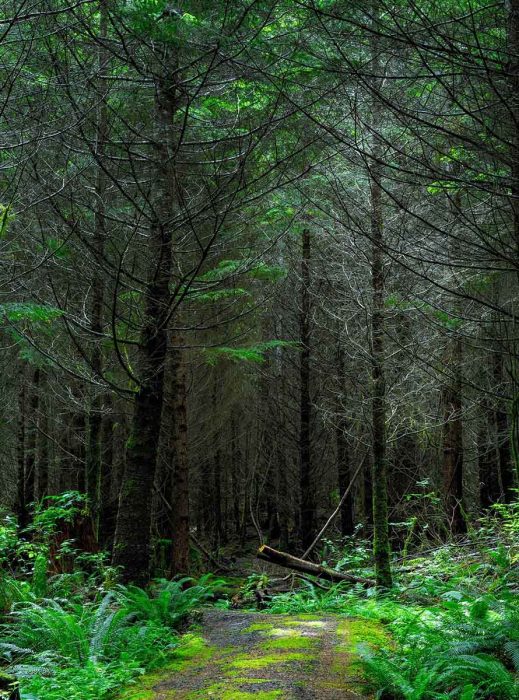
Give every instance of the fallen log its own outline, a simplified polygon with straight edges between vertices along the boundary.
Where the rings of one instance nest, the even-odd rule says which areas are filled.
[[[370,587],[375,585],[375,581],[343,572],[339,572],[316,563],[306,561],[287,553],[276,550],[266,545],[263,545],[258,549],[257,556],[261,560],[300,572],[322,578],[336,583],[344,581],[361,584]]]

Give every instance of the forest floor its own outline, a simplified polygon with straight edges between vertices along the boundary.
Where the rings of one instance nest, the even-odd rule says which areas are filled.
[[[354,650],[360,640],[375,646],[384,642],[386,635],[380,624],[371,621],[326,615],[280,615],[222,610],[210,610],[203,614],[199,631],[185,636],[183,645],[174,653],[172,663],[167,667],[144,677],[122,695],[120,700],[246,700],[251,697],[257,700],[353,700],[364,697],[362,678]]]

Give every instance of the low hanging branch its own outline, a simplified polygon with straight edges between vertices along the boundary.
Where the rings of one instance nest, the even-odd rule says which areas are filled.
[[[316,563],[309,562],[289,554],[274,549],[264,544],[258,549],[257,556],[259,559],[306,574],[316,576],[337,583],[345,581],[353,583],[359,583],[366,586],[374,586],[375,582],[373,580],[334,570]]]

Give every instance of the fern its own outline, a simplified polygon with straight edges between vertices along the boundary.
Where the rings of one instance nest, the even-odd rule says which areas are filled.
[[[519,700],[518,680],[511,669],[517,669],[519,653],[519,634],[517,602],[512,599],[495,599],[491,596],[470,601],[463,600],[463,594],[459,600],[450,599],[437,608],[424,609],[403,625],[399,619],[393,622],[392,629],[398,641],[397,647],[378,652],[362,649],[361,655],[367,677],[379,694],[389,694],[399,700],[437,700],[441,694],[457,698],[466,697],[470,700],[492,697],[496,700]]]
[[[508,671],[500,661],[489,655],[462,655],[453,661],[443,675],[443,679],[446,685],[453,684],[457,685],[473,683],[483,697],[493,697],[499,700],[517,700],[519,696],[519,687],[513,674]]]

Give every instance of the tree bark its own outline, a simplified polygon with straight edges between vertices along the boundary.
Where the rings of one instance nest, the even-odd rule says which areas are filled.
[[[373,130],[372,159],[369,167],[370,201],[371,209],[370,218],[372,302],[371,335],[372,422],[372,444],[373,462],[372,466],[374,555],[377,586],[388,588],[392,586],[388,516],[387,457],[386,430],[386,392],[384,339],[385,335],[385,299],[384,246],[382,184],[382,141],[379,132],[382,126],[382,109],[380,96],[383,86],[381,53],[380,44],[373,33],[371,40],[371,50],[373,70],[372,89],[372,122]],[[378,0],[373,0],[373,22],[379,13]]]
[[[510,202],[512,214],[512,228],[515,245],[515,251],[516,261],[519,261],[519,0],[509,0],[508,7],[508,52],[509,60],[506,69],[509,81],[509,88],[508,103],[510,111],[511,153],[511,165]],[[519,397],[516,393],[513,397],[510,415],[510,450],[512,457],[514,475],[513,480],[519,487]],[[517,363],[517,346],[515,346],[512,363]],[[517,379],[512,382],[512,388],[517,392]],[[516,273],[516,281],[519,276],[519,264]],[[517,371],[514,367],[513,376]],[[512,492],[512,501],[514,498],[514,492]]]
[[[257,557],[261,560],[307,574],[323,578],[336,583],[343,582],[361,583],[367,586],[375,586],[375,581],[342,572],[338,572],[327,567],[301,559],[287,553],[276,550],[266,545],[262,545],[257,552]]]
[[[38,427],[37,469],[37,496],[38,500],[45,498],[49,493],[49,451],[48,426],[48,406],[41,406]],[[40,392],[43,396],[44,389]]]
[[[515,486],[516,482],[511,451],[509,421],[505,403],[503,399],[498,399],[496,405],[494,418],[495,424],[497,448],[499,464],[499,474],[504,498],[507,503],[513,502],[516,498]],[[494,384],[501,395],[504,378],[503,375],[503,354],[499,348],[493,353],[494,370],[493,374],[494,378]]]
[[[311,431],[311,324],[310,315],[311,311],[310,290],[311,275],[310,271],[311,249],[311,237],[309,229],[304,229],[302,236],[301,280],[300,340],[301,348],[300,371],[300,430],[299,451],[300,473],[300,526],[302,545],[305,550],[311,542],[315,528],[315,505],[312,484]]]
[[[354,532],[354,507],[353,490],[351,489],[343,501],[343,496],[351,481],[350,458],[350,453],[348,441],[348,420],[343,414],[344,409],[340,401],[338,404],[338,416],[336,430],[336,445],[337,469],[339,492],[339,499],[341,500],[340,517],[341,532],[342,536],[351,536]],[[338,373],[343,391],[345,392],[344,369],[344,354],[339,344],[338,351]]]
[[[115,531],[115,525],[117,509],[117,505],[114,493],[114,426],[113,403],[107,395],[106,404],[106,412],[103,417],[101,443],[103,451],[101,457],[102,468],[101,473],[100,502],[99,523],[98,534],[100,546],[111,552]]]
[[[450,375],[442,390],[442,401],[444,414],[443,429],[443,463],[442,470],[444,501],[445,510],[451,532],[456,535],[466,532],[466,525],[463,512],[463,427],[461,415],[462,411],[462,378],[461,374],[462,346],[460,338],[455,338],[449,341],[445,362],[445,366]]]
[[[29,410],[29,418],[27,432],[25,470],[25,502],[27,507],[35,501],[36,495],[35,487],[36,483],[37,454],[38,434],[39,389],[41,372],[39,368],[34,368],[32,375],[32,382],[30,387]]]
[[[487,508],[499,501],[502,495],[500,480],[499,451],[498,453],[495,437],[496,427],[494,419],[494,413],[489,404],[488,399],[482,403],[482,418],[477,440],[480,504],[482,508]]]
[[[240,438],[238,433],[239,419],[234,409],[231,416],[231,485],[233,502],[232,506],[233,516],[233,523],[235,536],[239,538],[240,532],[240,506],[242,499],[242,483],[241,479],[242,471],[242,455],[240,443]]]
[[[95,186],[94,230],[93,245],[94,269],[92,281],[91,330],[93,338],[93,346],[90,361],[95,380],[101,380],[103,371],[103,358],[101,340],[103,329],[103,310],[105,290],[103,271],[103,263],[106,233],[105,218],[105,202],[107,182],[102,163],[108,138],[108,129],[107,80],[103,77],[108,61],[108,54],[104,45],[107,36],[108,20],[108,0],[99,0],[100,17],[99,26],[97,95],[98,111],[96,129],[96,146],[97,174]],[[86,489],[89,496],[95,531],[99,530],[99,518],[101,506],[102,440],[102,411],[103,397],[99,389],[94,386],[87,418],[88,443],[86,453]]]
[[[190,551],[190,518],[189,495],[190,473],[189,456],[187,407],[188,398],[186,352],[182,347],[184,341],[182,337],[177,335],[171,339],[171,346],[170,350],[173,393],[172,400],[172,409],[174,413],[172,443],[173,473],[172,515],[172,550],[171,569],[172,575],[189,573],[190,567],[189,555]]]
[[[381,170],[379,163],[380,153],[379,137],[375,135],[374,158],[370,174],[371,204],[371,232],[372,252],[371,271],[373,304],[371,323],[372,346],[371,350],[372,370],[372,400],[373,462],[372,467],[374,554],[377,585],[388,588],[392,586],[388,516],[387,461],[386,428],[386,396],[384,334],[384,304],[385,282],[384,277],[382,201]],[[380,124],[379,101],[375,98],[374,120],[376,129]]]
[[[170,308],[170,285],[172,266],[172,233],[168,224],[177,196],[173,161],[175,150],[173,124],[178,105],[176,81],[179,77],[173,74],[157,82],[156,115],[158,130],[155,143],[157,176],[154,185],[156,197],[153,203],[153,217],[149,233],[148,250],[152,264],[145,293],[145,321],[141,332],[137,365],[137,373],[140,383],[134,399],[132,423],[127,446],[126,469],[120,494],[113,557],[114,565],[123,567],[122,579],[144,585],[150,578],[151,548],[152,493],[156,466],[163,398],[164,370],[167,348],[167,327]]]
[[[18,396],[18,416],[17,439],[17,504],[16,508],[19,528],[22,530],[28,525],[28,514],[25,487],[25,464],[26,456],[25,452],[26,444],[26,387],[24,366],[20,372],[20,384]]]

